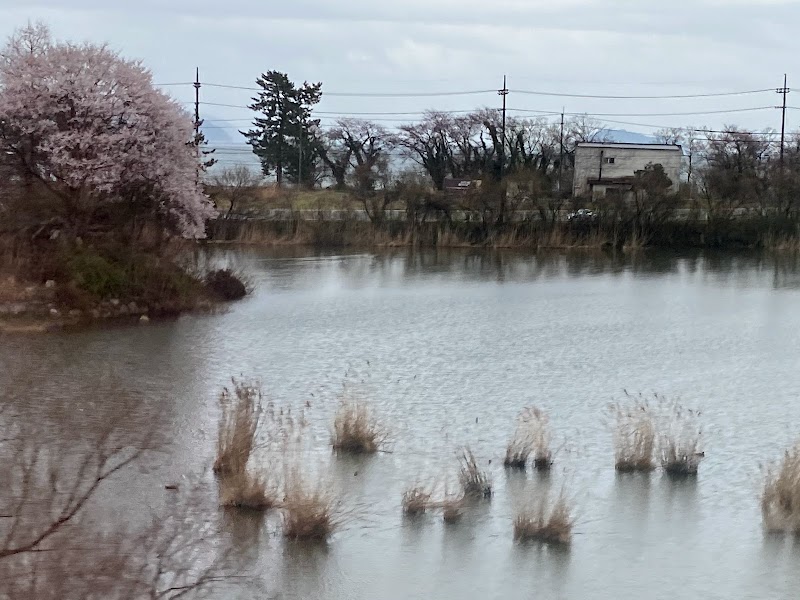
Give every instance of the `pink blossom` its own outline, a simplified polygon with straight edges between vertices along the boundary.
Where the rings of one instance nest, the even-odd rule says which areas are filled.
[[[81,210],[132,202],[130,190],[148,190],[148,205],[155,205],[182,236],[203,238],[206,220],[215,214],[212,206],[199,185],[197,149],[190,143],[193,138],[193,124],[190,116],[176,101],[154,87],[150,72],[138,62],[125,59],[104,45],[53,42],[46,27],[39,25],[25,27],[12,37],[0,55],[0,145],[17,156],[28,171]]]

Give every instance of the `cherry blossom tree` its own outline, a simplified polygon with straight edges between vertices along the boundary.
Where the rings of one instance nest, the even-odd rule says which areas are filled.
[[[125,59],[104,45],[55,42],[44,25],[30,25],[17,31],[0,53],[0,150],[11,158],[22,180],[38,180],[58,201],[59,213],[76,236],[98,222],[129,223],[138,219],[154,220],[185,237],[204,237],[205,220],[214,214],[212,205],[202,191],[198,175],[201,168],[191,118],[176,101],[154,87],[150,72],[139,62]]]

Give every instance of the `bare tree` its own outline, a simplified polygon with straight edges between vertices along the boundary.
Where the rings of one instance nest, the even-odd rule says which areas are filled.
[[[404,150],[407,157],[415,162],[425,170],[433,182],[435,189],[442,190],[451,165],[453,148],[449,136],[452,120],[450,116],[444,113],[429,110],[422,121],[412,124],[402,125],[396,139],[398,146]]]
[[[774,148],[769,138],[732,126],[726,126],[721,133],[708,134],[707,148],[704,164],[699,173],[709,215],[713,217],[732,216],[735,210],[751,203],[763,204],[767,197],[769,164]]]
[[[259,189],[263,184],[263,175],[243,164],[231,167],[226,167],[213,177],[213,184],[219,197],[224,198],[229,204],[224,218],[228,219],[238,205],[247,200],[255,199]]]
[[[156,449],[164,449],[164,439],[156,434],[159,413],[140,410],[142,400],[115,393],[114,416],[94,414],[81,423],[79,442],[58,434],[75,427],[77,417],[65,407],[47,408],[56,412],[33,416],[34,396],[29,387],[12,384],[0,398],[0,427],[3,433],[0,443],[0,533],[0,598],[55,600],[107,599],[111,600],[174,599],[199,595],[233,579],[227,567],[227,552],[212,523],[204,515],[215,514],[216,501],[204,502],[209,493],[198,484],[177,492],[162,492],[178,495],[153,515],[152,524],[138,531],[123,523],[105,523],[102,528],[90,518],[90,508],[106,482],[118,476]],[[102,410],[106,398],[99,398],[97,411]]]
[[[647,240],[651,232],[673,216],[677,203],[677,197],[669,191],[673,183],[667,175],[662,165],[650,163],[644,169],[635,171],[632,197],[629,206],[633,213],[633,224],[637,235],[644,240]]]
[[[677,127],[668,127],[657,130],[652,136],[660,143],[674,145],[682,145],[687,138],[687,132],[685,129]]]
[[[573,153],[575,145],[579,143],[600,142],[608,141],[609,137],[609,130],[603,123],[586,115],[582,115],[571,118],[565,126],[566,131],[565,135],[567,148]]]

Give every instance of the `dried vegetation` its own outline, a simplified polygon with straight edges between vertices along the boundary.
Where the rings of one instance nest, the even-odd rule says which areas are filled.
[[[628,395],[630,402],[625,405],[619,403],[612,406],[611,411],[615,421],[613,432],[613,438],[615,454],[615,466],[616,470],[623,473],[652,471],[655,467],[654,455],[656,444],[656,430],[655,423],[650,405],[642,396],[635,397]]]
[[[553,461],[553,455],[551,449],[551,435],[549,427],[549,420],[546,414],[537,407],[527,407],[521,411],[517,419],[517,425],[513,436],[507,445],[504,466],[508,468],[523,470],[527,467],[528,459],[533,455],[533,466],[538,470],[549,470]]]
[[[301,541],[323,542],[327,540],[342,523],[342,515],[341,506],[335,495],[328,491],[322,483],[312,484],[297,472],[293,472],[287,476],[285,488],[285,496],[282,504],[283,514],[282,524],[284,537],[292,540]]]
[[[768,531],[800,534],[800,442],[785,452],[782,461],[768,469],[761,497],[761,507],[764,526]]]
[[[256,446],[256,438],[262,421],[263,411],[263,396],[259,382],[242,382],[232,378],[232,388],[225,387],[219,397],[221,416],[219,424],[216,457],[213,468],[214,472],[222,476],[242,474],[246,472],[247,464]]]
[[[333,447],[336,451],[354,454],[371,454],[377,452],[385,442],[387,434],[384,428],[374,416],[369,406],[365,401],[352,398],[345,398],[340,403],[334,421],[333,433],[331,442]]]
[[[485,471],[481,470],[472,451],[466,446],[461,452],[459,456],[459,481],[463,493],[465,497],[478,498],[490,498],[493,491],[491,479]]]
[[[550,544],[565,545],[571,543],[574,520],[570,503],[562,491],[554,502],[550,503],[548,494],[532,506],[519,512],[513,523],[514,539],[521,542],[534,541]]]
[[[403,512],[407,515],[412,516],[423,514],[433,506],[432,497],[433,495],[431,491],[420,484],[414,484],[405,490],[402,499]]]

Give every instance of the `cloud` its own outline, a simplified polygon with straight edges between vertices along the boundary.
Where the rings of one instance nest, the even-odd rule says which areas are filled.
[[[323,81],[323,91],[371,91],[430,92],[448,90],[497,89],[506,73],[512,88],[617,95],[700,92],[777,87],[793,56],[800,54],[800,43],[791,28],[800,18],[800,3],[790,0],[676,0],[670,3],[638,0],[414,0],[378,2],[374,0],[263,2],[228,0],[223,4],[206,0],[141,0],[135,4],[90,0],[72,0],[67,9],[62,0],[5,0],[0,11],[0,34],[7,34],[30,18],[49,21],[57,37],[107,42],[127,55],[144,59],[160,82],[189,81],[199,65],[203,81],[248,85],[264,70],[279,68],[298,80]],[[510,95],[511,106],[549,111],[612,113],[682,112],[775,105],[775,94],[692,101],[601,100]],[[331,111],[417,111],[425,108],[460,109],[498,102],[495,93],[482,96],[390,99],[324,97],[322,108]],[[732,121],[757,128],[775,124],[778,114],[772,109],[762,112],[688,117],[618,119],[673,126],[691,122],[714,125]],[[202,88],[205,101],[245,105],[252,94],[246,91]],[[206,106],[215,118],[247,118],[247,111]],[[171,87],[177,98],[190,102],[193,96],[192,88]],[[790,114],[790,127],[796,127],[799,114]]]

